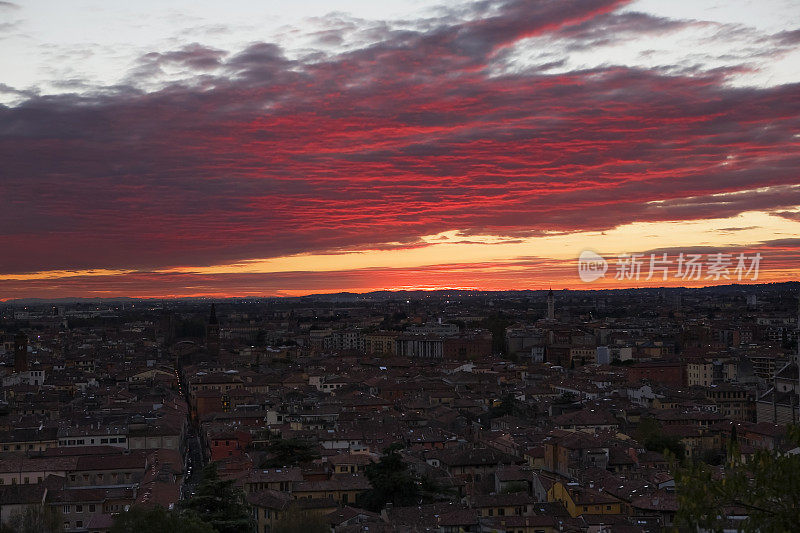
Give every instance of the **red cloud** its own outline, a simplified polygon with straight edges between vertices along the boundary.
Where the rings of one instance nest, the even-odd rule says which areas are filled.
[[[379,42],[339,55],[290,61],[276,44],[259,43],[235,53],[194,45],[172,52],[146,55],[144,64],[177,63],[203,71],[191,84],[175,83],[150,94],[130,88],[109,88],[97,94],[32,97],[16,107],[0,107],[0,248],[0,274],[66,268],[153,268],[208,264],[297,253],[417,243],[420,236],[451,230],[514,236],[553,231],[600,230],[635,221],[699,219],[732,215],[751,209],[783,211],[800,203],[798,188],[800,109],[797,84],[766,88],[736,88],[725,84],[725,71],[699,72],[692,76],[611,66],[556,75],[534,70],[499,75],[490,68],[496,51],[531,34],[597,41],[610,28],[627,27],[627,35],[670,30],[677,24],[641,15],[609,15],[618,2],[509,2],[495,15],[458,16],[427,29],[385,32]],[[137,275],[125,277],[132,291],[167,290],[181,279]],[[452,275],[459,284],[486,278]],[[226,287],[243,287],[231,277]]]

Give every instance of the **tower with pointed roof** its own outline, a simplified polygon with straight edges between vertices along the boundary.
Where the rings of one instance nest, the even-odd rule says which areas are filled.
[[[212,302],[208,323],[206,326],[206,349],[210,357],[216,358],[219,356],[220,348],[220,338],[219,323],[216,314],[215,304]]]

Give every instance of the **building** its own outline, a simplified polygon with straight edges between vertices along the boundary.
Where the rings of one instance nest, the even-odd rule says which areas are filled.
[[[219,356],[220,352],[220,328],[214,303],[212,303],[208,323],[206,326],[206,347],[209,357],[216,360]]]
[[[628,371],[628,378],[630,382],[635,383],[642,380],[646,380],[663,385],[669,385],[679,387],[686,386],[687,381],[684,364],[679,361],[650,361],[635,364],[630,367]]]
[[[442,360],[444,352],[444,339],[438,336],[429,334],[401,334],[396,341],[396,352],[398,356],[419,359],[429,359]]]
[[[363,334],[363,341],[364,351],[369,354],[380,355],[396,355],[396,340],[399,333],[386,331]]]
[[[563,503],[571,517],[586,515],[612,515],[627,514],[627,508],[621,500],[607,493],[596,490],[592,487],[583,487],[576,483],[568,483],[556,482],[548,492],[548,501],[552,502],[559,501]]]

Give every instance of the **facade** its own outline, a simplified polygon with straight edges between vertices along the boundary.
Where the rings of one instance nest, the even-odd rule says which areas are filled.
[[[558,501],[562,503],[571,517],[586,515],[614,515],[627,514],[628,510],[621,500],[610,495],[590,487],[583,487],[576,483],[563,483],[559,481],[555,483],[548,493],[548,501],[554,502]]]
[[[687,370],[684,364],[679,361],[652,361],[648,362],[637,363],[631,366],[628,372],[628,379],[632,382],[637,382],[641,380],[647,380],[658,384],[682,387],[688,385]],[[699,375],[700,371],[697,367],[693,367],[692,372]],[[695,382],[699,380],[699,377],[694,377]]]

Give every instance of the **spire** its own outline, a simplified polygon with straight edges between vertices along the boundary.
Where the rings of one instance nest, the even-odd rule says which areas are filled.
[[[218,320],[216,314],[215,304],[213,303],[212,302],[210,313],[209,324],[218,324]]]

